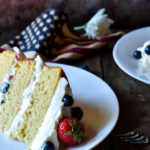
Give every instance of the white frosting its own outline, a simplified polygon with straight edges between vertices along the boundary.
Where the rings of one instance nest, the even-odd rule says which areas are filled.
[[[150,45],[150,41],[148,41],[144,43],[143,47],[139,47],[137,50],[141,51],[141,56],[143,56],[139,59],[138,60],[138,67],[137,71],[138,75],[143,76],[149,79],[150,79],[150,55],[146,54],[145,51],[146,46]]]
[[[35,85],[38,81],[39,76],[42,70],[43,65],[43,61],[42,60],[38,55],[35,60],[36,61],[35,70],[32,75],[31,78],[30,82],[28,86],[25,90],[23,94],[23,98],[22,103],[20,107],[20,111],[18,113],[15,117],[9,130],[4,133],[9,137],[12,132],[17,132],[16,129],[19,128],[20,125],[23,120],[22,116],[27,109],[30,105],[31,99],[31,95],[34,89]]]
[[[100,9],[91,19],[86,25],[85,32],[86,30],[86,35],[90,38],[95,39],[99,39],[111,33],[111,32],[109,28],[109,27],[113,22],[113,20],[109,19],[107,14],[104,14],[105,10],[104,8],[102,9]]]
[[[19,57],[19,58],[23,59],[22,60],[26,58],[23,52],[21,52],[21,51],[18,47],[14,46],[16,47],[13,47],[13,49]]]
[[[60,119],[62,116],[63,107],[64,103],[63,104],[62,100],[66,92],[66,90],[68,83],[66,79],[65,78],[61,78],[56,89],[54,94],[51,100],[50,105],[46,114],[44,121],[41,126],[38,133],[35,138],[32,144],[31,149],[32,150],[39,150],[41,146],[42,146],[45,141],[51,141],[55,146],[55,150],[58,150],[59,148],[59,143],[57,137],[57,124],[58,124]]]
[[[6,82],[9,84],[10,87],[11,83],[10,77],[13,76],[14,76],[16,70],[15,66],[17,62],[16,57],[14,60],[14,63],[11,67],[11,73],[7,74],[6,75],[2,82],[2,85],[5,81]],[[1,104],[5,99],[5,94],[7,93],[1,93],[0,91],[0,107],[1,109]]]

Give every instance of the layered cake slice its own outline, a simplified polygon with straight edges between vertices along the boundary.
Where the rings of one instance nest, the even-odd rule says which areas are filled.
[[[71,96],[71,90],[67,79],[61,67],[52,67],[46,66],[42,60],[39,56],[34,60],[17,60],[14,64],[13,61],[17,58],[13,51],[14,56],[10,65],[9,69],[10,74],[14,74],[10,77],[10,81],[1,82],[0,91],[3,96],[3,102],[0,107],[0,129],[6,136],[26,143],[31,150],[39,150],[45,142],[49,141],[53,143],[55,150],[59,149],[59,142],[57,136],[57,126],[60,120],[64,117],[70,117],[72,109],[71,108],[73,104],[73,100]],[[8,73],[5,73],[0,81],[4,81]],[[4,60],[2,62],[4,66],[7,61]],[[0,71],[4,68],[0,65]],[[5,51],[0,55],[5,54]],[[4,56],[0,56],[3,59]],[[13,68],[13,71],[10,69]],[[2,91],[5,90],[5,92]]]

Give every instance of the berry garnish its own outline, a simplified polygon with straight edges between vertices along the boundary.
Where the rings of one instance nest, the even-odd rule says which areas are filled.
[[[6,93],[9,87],[9,84],[6,82],[2,83],[2,84],[0,88],[0,92],[2,93]]]
[[[43,142],[45,143],[41,146],[40,150],[55,150],[54,144],[50,142]]]
[[[140,59],[142,57],[141,52],[141,51],[136,50],[135,52],[134,50],[133,57],[136,59]]]
[[[10,78],[7,80],[11,81],[13,77],[12,75],[8,77]]]
[[[150,55],[150,45],[149,45],[145,47],[145,53],[149,55]]]
[[[5,101],[3,99],[0,104],[1,105],[5,103]]]
[[[65,95],[64,99],[63,97],[64,106],[72,106],[74,102],[73,98],[69,95]]]
[[[21,60],[19,54],[16,54],[16,58],[18,61]]]
[[[79,107],[73,107],[71,113],[72,113],[72,117],[76,118],[77,120],[81,120],[83,116],[83,112],[81,108]]]
[[[82,65],[78,67],[82,69],[83,69],[88,71],[89,69],[87,65]]]
[[[76,145],[81,143],[82,140],[85,135],[85,132],[82,124],[77,120],[73,118],[66,118],[64,119],[59,123],[57,131],[58,137],[60,140],[62,142],[67,145],[72,146]]]

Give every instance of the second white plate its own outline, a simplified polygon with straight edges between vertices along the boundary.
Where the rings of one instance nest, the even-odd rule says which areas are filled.
[[[118,40],[114,47],[113,52],[113,56],[115,61],[120,68],[129,75],[136,79],[145,83],[150,84],[150,80],[143,76],[138,75],[137,72],[137,60],[133,58],[133,52],[139,47],[143,46],[143,45],[146,41],[150,40],[150,27],[144,27],[146,28],[141,28],[130,32],[125,35]]]

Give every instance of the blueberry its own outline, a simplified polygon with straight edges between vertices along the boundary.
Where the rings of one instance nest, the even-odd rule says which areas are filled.
[[[63,97],[64,106],[72,106],[74,102],[73,98],[69,95],[65,95],[64,99]]]
[[[82,65],[78,67],[85,70],[89,70],[89,69],[87,65]]]
[[[149,55],[150,55],[150,45],[149,45],[145,47],[145,53]]]
[[[134,50],[133,57],[136,59],[140,59],[142,57],[141,52],[141,51],[136,50],[135,52]]]
[[[6,93],[9,87],[9,84],[6,82],[2,83],[2,84],[0,88],[0,92],[2,93]]]
[[[81,108],[79,107],[73,107],[71,113],[72,113],[72,117],[77,118],[75,119],[81,120],[83,116],[83,112]]]
[[[55,150],[54,144],[50,142],[43,142],[45,143],[41,146],[40,150]]]
[[[5,101],[3,99],[1,102],[1,105],[5,103]]]

